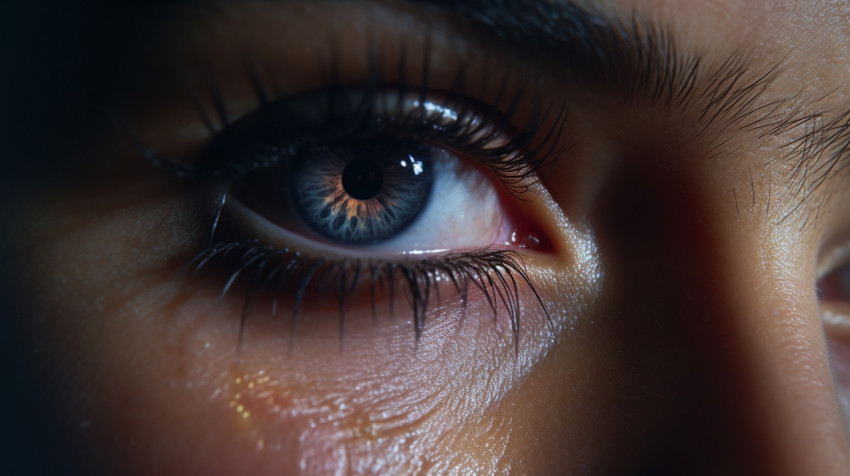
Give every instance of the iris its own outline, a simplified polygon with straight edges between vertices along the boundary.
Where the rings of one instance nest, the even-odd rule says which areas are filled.
[[[433,187],[432,154],[431,147],[417,142],[379,137],[310,150],[300,157],[289,176],[293,207],[305,223],[318,234],[333,241],[352,245],[375,244],[386,240],[405,230],[417,217],[427,202]]]

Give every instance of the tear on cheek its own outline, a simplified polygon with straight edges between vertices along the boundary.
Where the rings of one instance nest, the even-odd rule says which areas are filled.
[[[352,394],[326,389],[317,381],[301,380],[296,374],[278,375],[272,370],[248,370],[237,365],[231,370],[229,383],[224,391],[226,410],[241,439],[250,439],[255,447],[254,454],[245,458],[265,461],[264,468],[275,470],[267,474],[346,474],[356,467],[373,468],[375,456],[383,455],[384,463],[401,471],[415,458],[416,451],[412,447],[416,418],[405,411],[368,411],[369,406]]]
[[[249,372],[236,367],[230,371],[230,380],[223,392],[225,411],[238,440],[247,440],[254,449],[252,454],[245,455],[246,460],[266,461],[263,466],[279,470],[281,474],[337,474],[350,464],[348,450],[357,431],[347,428],[347,405],[344,398],[316,401],[310,400],[311,389],[294,381],[287,384],[263,370]]]

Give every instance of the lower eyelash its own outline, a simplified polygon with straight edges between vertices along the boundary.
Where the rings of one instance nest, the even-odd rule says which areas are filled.
[[[515,344],[519,345],[521,286],[525,286],[534,296],[549,321],[551,320],[544,304],[526,271],[520,255],[512,250],[485,249],[445,255],[435,258],[403,263],[381,260],[349,259],[332,260],[307,256],[301,252],[264,245],[257,239],[246,240],[212,244],[198,254],[192,262],[195,273],[209,266],[220,265],[225,266],[227,278],[221,292],[221,298],[228,294],[239,279],[243,277],[250,280],[240,325],[240,345],[242,340],[249,304],[254,295],[270,295],[272,302],[271,315],[277,316],[277,303],[284,294],[292,300],[290,350],[293,343],[299,320],[299,311],[308,290],[317,289],[320,294],[336,293],[338,299],[340,340],[344,335],[346,302],[349,296],[368,291],[373,316],[377,315],[376,302],[378,292],[385,293],[389,298],[390,313],[393,314],[398,290],[403,291],[412,310],[416,341],[420,341],[424,328],[425,316],[434,299],[441,301],[439,286],[442,281],[450,281],[465,310],[470,286],[477,288],[484,296],[496,319],[501,306],[507,313]]]

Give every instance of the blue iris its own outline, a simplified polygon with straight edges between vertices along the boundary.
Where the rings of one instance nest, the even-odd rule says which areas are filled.
[[[294,208],[307,225],[321,236],[340,243],[358,245],[379,243],[397,235],[408,227],[424,208],[433,187],[432,157],[431,148],[423,144],[389,138],[373,138],[373,139],[313,149],[301,155],[293,166],[290,176],[290,186]]]

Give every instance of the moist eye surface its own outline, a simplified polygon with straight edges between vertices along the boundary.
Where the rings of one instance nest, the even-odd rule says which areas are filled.
[[[294,165],[290,179],[294,208],[300,217],[313,231],[326,238],[346,244],[375,244],[392,237],[405,229],[419,215],[431,193],[433,181],[431,152],[429,147],[416,143],[388,138],[377,138],[366,141],[351,142],[309,151]]]

